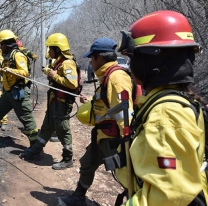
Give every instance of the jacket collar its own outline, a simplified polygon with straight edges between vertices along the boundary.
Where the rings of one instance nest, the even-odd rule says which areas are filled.
[[[141,95],[140,94],[137,98],[138,106],[141,107],[147,100],[149,98],[159,91],[163,90],[164,89],[173,89],[178,90],[178,85],[170,85],[166,86],[163,86],[157,87],[152,90],[150,90],[152,91],[145,96]]]
[[[95,72],[96,76],[99,78],[100,84],[102,81],[102,79],[105,73],[109,67],[113,66],[118,65],[118,62],[116,61],[112,61],[114,62],[109,62],[105,64],[96,71]]]
[[[59,65],[58,64],[61,60],[61,59],[65,57],[61,54],[55,61],[53,64],[55,65]]]

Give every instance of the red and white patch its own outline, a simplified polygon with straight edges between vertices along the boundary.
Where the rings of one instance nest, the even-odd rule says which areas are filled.
[[[166,169],[176,169],[176,158],[168,157],[157,157],[157,161],[158,161],[159,168]]]

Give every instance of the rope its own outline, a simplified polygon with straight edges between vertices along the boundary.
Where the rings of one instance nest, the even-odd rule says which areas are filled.
[[[73,93],[72,93],[59,89],[56,88],[42,83],[31,79],[18,74],[13,72],[13,71],[2,68],[1,70],[7,72],[9,72],[15,75],[30,81],[36,83],[40,84],[46,87],[50,88],[54,90],[60,91],[64,93],[69,94],[76,97],[80,97],[81,96]]]
[[[32,180],[40,185],[44,188],[45,188],[45,186],[30,176],[23,171],[15,165],[12,163],[1,157],[0,158],[0,159],[8,163],[14,167],[26,176]]]

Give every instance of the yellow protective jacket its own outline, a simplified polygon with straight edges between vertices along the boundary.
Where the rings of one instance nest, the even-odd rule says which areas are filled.
[[[140,189],[134,178],[134,184],[132,188],[135,194],[123,205],[140,206],[187,206],[199,193],[203,188],[203,183],[205,183],[206,189],[204,192],[207,202],[207,182],[203,173],[200,172],[200,168],[203,161],[205,144],[204,122],[202,112],[200,114],[197,126],[196,117],[192,109],[188,107],[185,107],[179,103],[171,102],[164,102],[153,107],[148,116],[140,132],[133,141],[130,150],[130,154],[135,175],[143,180],[143,187]],[[116,171],[117,179],[127,188],[127,178],[126,168],[123,168]],[[143,105],[149,97],[164,88],[160,87],[153,90],[146,96],[139,96],[138,101],[139,108]],[[178,100],[190,104],[189,102],[182,97],[178,96],[165,96],[156,101],[153,105],[157,102],[168,99]]]
[[[0,48],[0,68],[1,66],[3,61],[2,50]]]
[[[3,59],[2,50],[0,48],[0,69],[2,67]],[[0,74],[0,81],[1,85],[0,88],[1,86],[0,90],[1,92],[2,88],[2,83],[3,81],[2,74]]]
[[[130,115],[133,111],[132,94],[132,84],[130,76],[124,71],[122,70],[116,70],[110,74],[107,85],[107,99],[109,103],[110,108],[112,108],[121,103],[121,99],[120,101],[118,95],[119,94],[124,90],[128,91],[129,94],[129,117],[131,117]],[[101,123],[102,121],[107,120],[116,120],[117,124],[118,125],[120,130],[120,134],[123,135],[124,120],[123,117],[123,110],[112,118],[110,118],[106,116],[108,109],[108,108],[105,104],[102,99],[97,99],[94,103],[93,111],[95,120],[95,124]],[[107,69],[110,67],[118,64],[116,60],[115,62],[109,62],[105,64],[95,72],[96,75],[99,79],[100,84],[102,83],[102,79]],[[99,129],[98,128],[97,142],[99,143],[100,139],[107,138],[112,138],[112,137],[105,134]],[[99,93],[102,89],[98,89],[97,93]]]
[[[73,61],[73,57],[69,52],[65,52],[65,53],[59,56],[53,64],[55,69],[63,57],[67,58],[60,64],[60,65],[57,70],[57,75],[56,73],[53,77],[53,80],[58,84],[67,88],[72,89],[76,89],[78,86],[78,77],[76,64],[74,60]],[[50,103],[54,98],[55,100],[55,96],[54,92],[51,92],[50,97]],[[61,98],[58,98],[56,99],[62,102],[65,102],[65,99]]]
[[[29,75],[27,63],[27,57],[23,54],[22,53],[17,51],[14,55],[15,64],[14,68],[11,68],[10,61],[9,63],[10,54],[4,57],[4,62],[3,60],[2,68],[7,68],[5,69],[10,70],[13,72],[25,77],[28,77]],[[15,84],[18,79],[24,79],[20,77],[15,75],[8,72],[3,72],[3,83],[4,89],[5,91],[9,91],[12,85]],[[24,81],[27,82],[27,80]],[[12,51],[11,54],[12,56]]]

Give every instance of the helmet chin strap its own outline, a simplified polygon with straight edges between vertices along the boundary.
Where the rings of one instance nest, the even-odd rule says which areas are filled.
[[[179,52],[176,54],[168,61],[162,66],[157,68],[152,69],[152,74],[158,75],[159,74],[168,70],[169,66],[170,65],[175,61],[180,58],[181,54],[180,56],[180,52]]]

